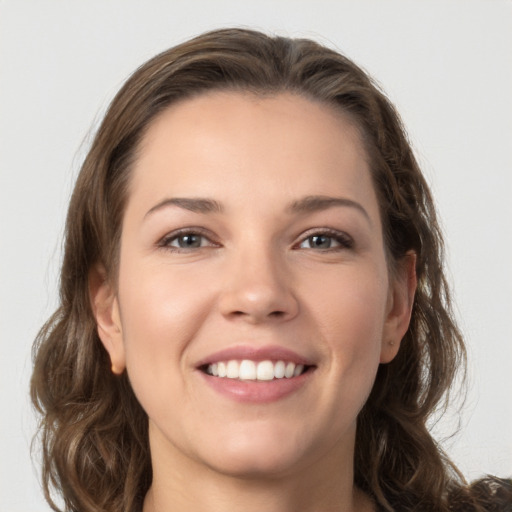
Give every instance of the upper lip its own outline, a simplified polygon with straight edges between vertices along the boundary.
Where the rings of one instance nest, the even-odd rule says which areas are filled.
[[[216,363],[221,361],[238,360],[264,361],[264,360],[292,362],[296,364],[310,365],[314,364],[310,360],[298,354],[292,350],[279,346],[267,346],[259,347],[241,345],[230,347],[213,353],[202,359],[197,363],[197,367],[201,367],[210,364]]]

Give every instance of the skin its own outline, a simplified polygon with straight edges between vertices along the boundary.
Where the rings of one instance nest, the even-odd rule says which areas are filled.
[[[134,169],[122,231],[117,287],[100,278],[91,291],[100,335],[116,373],[128,372],[134,391],[148,415],[154,480],[145,502],[144,512],[164,510],[238,510],[295,511],[374,510],[368,498],[354,488],[352,467],[357,416],[369,394],[379,365],[393,360],[408,326],[415,287],[414,254],[406,257],[391,280],[383,240],[379,208],[361,139],[349,120],[329,107],[289,93],[264,98],[236,92],[215,92],[173,105],[152,123],[143,141]],[[248,403],[232,400],[209,387],[196,364],[213,353],[237,345],[256,347],[275,345],[295,351],[315,366],[303,385],[290,395],[270,403]],[[176,204],[161,204],[171,198],[209,198],[220,204],[223,211],[193,211]],[[308,196],[345,198],[354,204],[331,204],[320,209],[290,208]],[[185,228],[201,235],[199,247],[180,249],[176,231]],[[313,235],[322,235],[329,248],[315,247]]]

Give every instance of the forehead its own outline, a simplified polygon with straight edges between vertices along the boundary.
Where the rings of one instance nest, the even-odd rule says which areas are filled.
[[[229,134],[234,142],[243,134],[238,131],[240,127],[250,130],[267,129],[273,143],[282,142],[298,136],[306,136],[321,149],[320,138],[327,146],[331,142],[338,146],[341,139],[352,146],[361,158],[365,159],[366,155],[357,125],[349,114],[336,105],[309,98],[297,93],[286,92],[259,94],[240,91],[222,90],[209,92],[181,100],[167,108],[151,122],[144,136],[140,147],[142,151],[160,143],[165,138],[165,143],[173,141],[177,144],[180,139],[207,134],[210,139],[216,134],[220,137]],[[277,141],[274,137],[275,131],[281,132]],[[286,126],[286,131],[281,130]]]
[[[158,194],[179,195],[217,196],[221,200],[236,196],[261,193],[261,200],[284,200],[286,195],[291,202],[297,195],[338,193],[359,196],[374,195],[365,151],[357,128],[350,119],[337,108],[291,93],[283,93],[262,96],[249,93],[226,91],[216,91],[182,101],[168,108],[152,122],[142,141],[134,167],[130,195],[143,195],[154,200]]]

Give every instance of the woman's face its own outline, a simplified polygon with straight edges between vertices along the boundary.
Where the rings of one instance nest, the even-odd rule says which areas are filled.
[[[393,359],[409,319],[411,290],[406,278],[391,283],[386,260],[378,205],[361,141],[355,128],[341,114],[320,103],[286,93],[264,98],[235,92],[215,92],[171,106],[151,126],[144,139],[134,169],[122,230],[118,287],[111,295],[106,283],[95,299],[106,297],[98,315],[99,333],[118,372],[126,368],[137,398],[149,416],[153,463],[172,460],[235,475],[280,475],[346,460],[352,464],[356,418],[372,387],[379,363]]]

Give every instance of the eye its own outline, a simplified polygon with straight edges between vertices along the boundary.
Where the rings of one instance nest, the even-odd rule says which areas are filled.
[[[198,248],[204,245],[204,237],[201,235],[190,233],[192,234],[188,234],[177,236],[167,244],[172,247],[176,247],[188,249],[193,248]]]
[[[352,238],[346,233],[335,231],[326,231],[318,232],[311,234],[301,241],[298,247],[302,249],[332,250],[341,249],[349,249],[353,247],[354,243]]]
[[[190,250],[199,249],[205,247],[210,247],[217,246],[208,237],[201,233],[196,231],[181,231],[168,234],[160,241],[158,245],[163,248],[177,251],[184,250]]]

